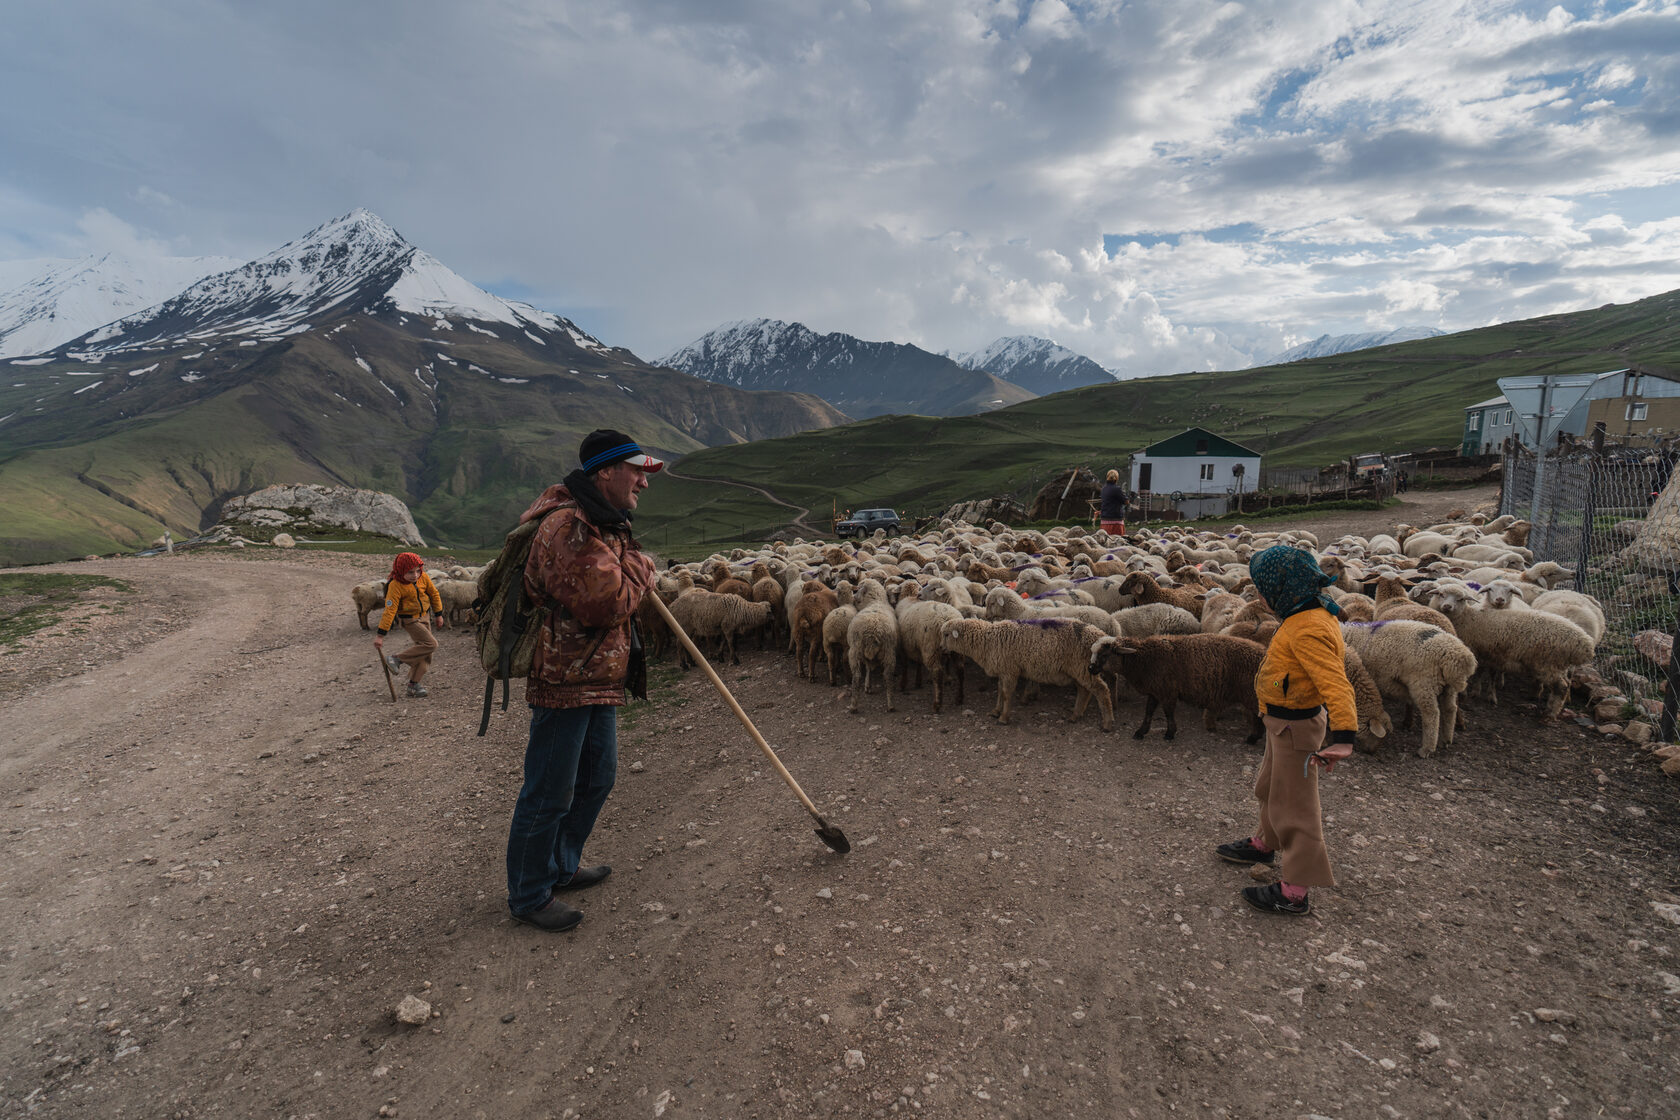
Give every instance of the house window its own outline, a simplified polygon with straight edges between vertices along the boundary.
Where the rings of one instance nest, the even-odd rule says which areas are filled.
[[[1507,425],[1511,424],[1513,419],[1513,409],[1507,409],[1504,414],[1504,423]]]
[[[1647,416],[1648,405],[1645,403],[1630,403],[1626,409],[1625,419],[1629,421],[1644,421]]]
[[[1479,412],[1469,414],[1468,421],[1467,430],[1471,432],[1476,432],[1480,430],[1482,414]]]
[[[1209,463],[1200,465],[1200,478],[1203,480],[1212,480],[1214,477],[1214,464]]]

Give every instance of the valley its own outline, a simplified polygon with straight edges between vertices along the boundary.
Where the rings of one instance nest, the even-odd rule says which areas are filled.
[[[1248,879],[1209,851],[1247,824],[1257,750],[1186,719],[1177,742],[1131,739],[1138,701],[1120,704],[1120,732],[1065,721],[1071,694],[1051,688],[1006,728],[986,717],[990,686],[971,668],[965,704],[934,716],[925,688],[888,713],[878,692],[848,715],[843,691],[796,679],[784,653],[750,650],[723,677],[854,851],[834,856],[698,672],[654,666],[653,702],[624,712],[618,782],[590,848],[614,876],[576,901],[588,916],[575,934],[552,936],[510,923],[502,899],[502,848],[525,736],[520,699],[476,739],[481,685],[463,631],[444,632],[430,700],[392,704],[346,590],[384,564],[382,557],[256,553],[67,565],[125,583],[7,655],[0,689],[12,717],[0,735],[14,951],[0,965],[0,1098],[29,1116],[146,1115],[648,1116],[975,1115],[1296,1115],[1659,1114],[1667,1107],[1677,927],[1665,918],[1679,817],[1669,779],[1625,744],[1567,724],[1542,726],[1530,705],[1469,706],[1470,730],[1430,760],[1398,741],[1342,767],[1323,784],[1340,885],[1299,922],[1251,913],[1235,894]],[[1410,496],[1400,509],[1301,522],[1327,534],[1439,519],[1457,495]],[[437,1014],[420,1028],[397,1024],[391,1010],[412,994]]]

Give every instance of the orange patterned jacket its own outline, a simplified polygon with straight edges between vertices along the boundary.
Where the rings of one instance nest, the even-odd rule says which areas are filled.
[[[521,522],[546,517],[533,540],[524,575],[524,595],[533,603],[555,601],[565,609],[550,611],[535,651],[527,687],[527,702],[538,707],[568,708],[599,704],[623,705],[629,664],[630,624],[643,595],[654,583],[655,566],[623,526],[597,527],[584,516],[562,484],[551,485],[521,517]]]

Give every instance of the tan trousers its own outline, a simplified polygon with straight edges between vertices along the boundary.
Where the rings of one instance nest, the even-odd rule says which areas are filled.
[[[1314,718],[1293,720],[1263,716],[1267,739],[1264,757],[1256,780],[1255,795],[1260,804],[1258,835],[1264,845],[1280,853],[1280,877],[1284,882],[1304,887],[1331,886],[1335,883],[1324,837],[1316,766],[1303,776],[1306,759],[1324,744],[1329,717],[1322,709]]]
[[[429,670],[433,654],[438,648],[438,643],[428,624],[423,618],[401,622],[413,643],[401,653],[395,655],[396,659],[409,667],[409,680],[418,684]]]

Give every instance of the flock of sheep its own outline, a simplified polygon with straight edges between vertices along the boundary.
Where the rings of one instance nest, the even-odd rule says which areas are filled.
[[[786,643],[801,678],[847,686],[853,712],[878,685],[890,712],[913,678],[930,683],[930,704],[939,712],[951,687],[960,705],[970,662],[997,683],[993,716],[1007,724],[1019,685],[1075,688],[1074,721],[1095,699],[1104,731],[1114,727],[1116,701],[1136,695],[1145,701],[1137,738],[1147,735],[1158,707],[1173,738],[1179,701],[1204,709],[1208,730],[1224,709],[1238,709],[1251,743],[1259,734],[1252,681],[1279,622],[1254,590],[1246,565],[1250,555],[1277,543],[1310,550],[1335,582],[1327,591],[1341,607],[1348,673],[1357,694],[1361,745],[1369,750],[1393,728],[1384,701],[1400,703],[1406,728],[1420,720],[1420,754],[1428,756],[1465,724],[1458,697],[1470,688],[1491,701],[1528,681],[1553,719],[1568,698],[1571,671],[1589,665],[1606,628],[1602,607],[1589,595],[1557,587],[1574,574],[1552,561],[1533,562],[1524,521],[1475,514],[1443,524],[1370,537],[1346,536],[1324,546],[1309,532],[1141,530],[1124,539],[1077,527],[1035,531],[943,521],[918,536],[876,537],[847,545],[799,540],[670,567],[659,579],[658,592],[684,630],[737,662],[736,645],[745,636]],[[644,603],[639,622],[656,657],[672,639],[657,611]]]
[[[1246,566],[1249,556],[1276,543],[1310,550],[1335,581],[1328,589],[1341,611],[1348,674],[1357,694],[1360,745],[1372,750],[1394,727],[1384,702],[1399,702],[1407,729],[1419,721],[1420,755],[1430,755],[1465,725],[1458,698],[1469,689],[1496,704],[1501,693],[1531,682],[1548,718],[1557,718],[1569,694],[1571,672],[1589,665],[1606,629],[1603,607],[1589,595],[1557,587],[1575,574],[1552,561],[1533,562],[1524,520],[1475,514],[1443,524],[1367,537],[1345,536],[1325,547],[1309,532],[1141,530],[1124,539],[1077,527],[1035,531],[943,521],[919,536],[875,537],[846,545],[799,540],[668,567],[656,590],[684,631],[738,663],[737,644],[743,637],[786,643],[800,677],[848,686],[852,712],[879,683],[889,712],[906,689],[926,683],[936,713],[952,688],[961,705],[970,663],[997,683],[992,715],[1008,724],[1018,688],[1074,687],[1074,721],[1096,700],[1102,729],[1113,730],[1118,700],[1141,696],[1144,710],[1135,737],[1148,735],[1158,708],[1172,739],[1180,701],[1202,709],[1209,731],[1227,708],[1239,711],[1251,743],[1260,735],[1252,681],[1279,622],[1256,592]],[[468,621],[482,568],[450,567],[435,579],[449,622]],[[652,605],[644,602],[638,620],[654,657],[673,646],[671,632]],[[351,590],[361,625],[384,604],[384,581],[369,581]]]

